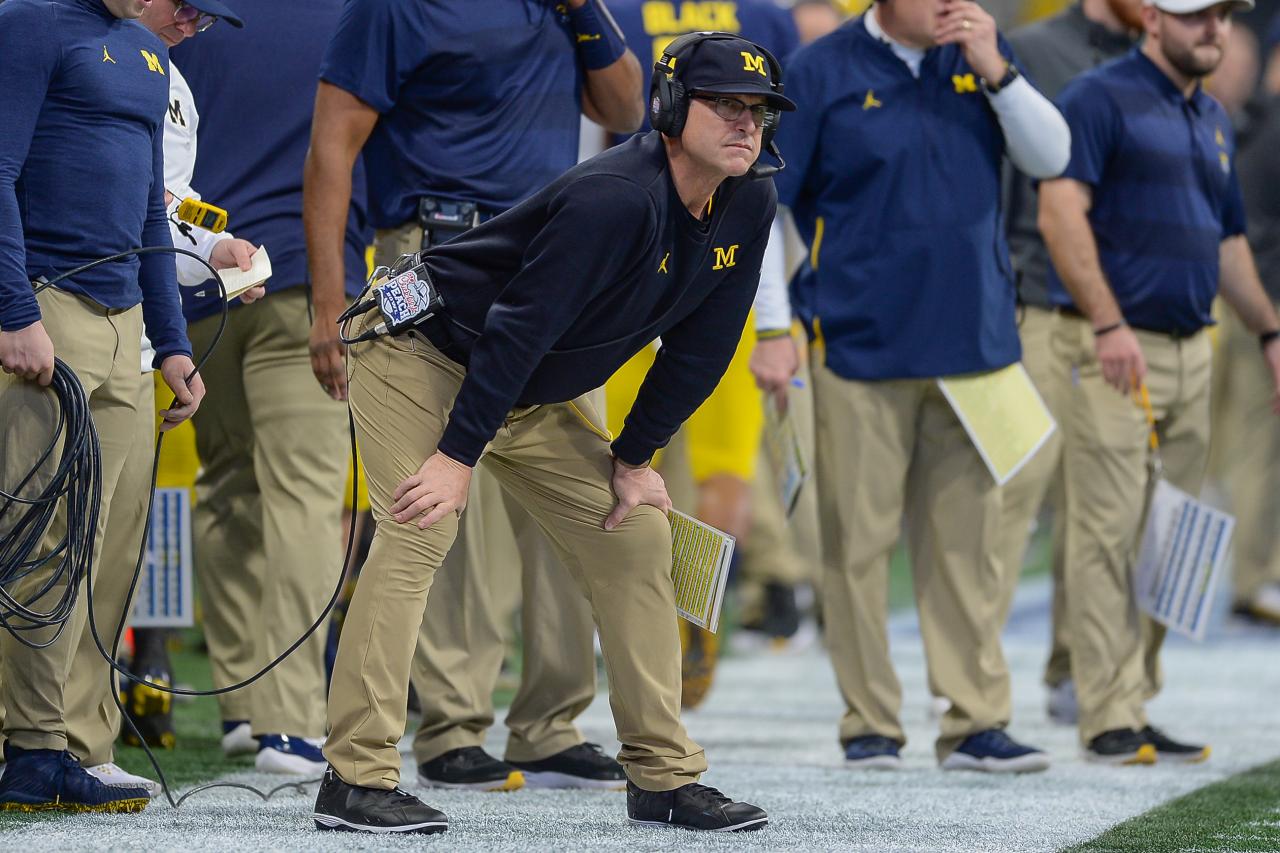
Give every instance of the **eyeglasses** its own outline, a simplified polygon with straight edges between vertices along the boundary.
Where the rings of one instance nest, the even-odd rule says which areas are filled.
[[[218,21],[217,16],[203,12],[183,0],[174,0],[175,9],[174,16],[175,23],[184,24],[194,23],[195,32],[200,33],[206,31]]]
[[[710,103],[719,117],[727,121],[735,121],[741,116],[744,110],[749,110],[756,127],[764,127],[766,122],[776,122],[779,111],[764,104],[758,104],[749,106],[744,102],[735,98],[721,96],[701,95],[694,94],[694,98]]]

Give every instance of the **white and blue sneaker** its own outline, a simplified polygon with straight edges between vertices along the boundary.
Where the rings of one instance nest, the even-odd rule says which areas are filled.
[[[1022,773],[1045,771],[1050,764],[1048,755],[1042,751],[1016,742],[1002,729],[990,729],[970,735],[949,755],[940,763],[943,770],[972,770],[986,772]]]
[[[297,737],[285,735],[263,735],[258,738],[259,747],[255,760],[255,767],[259,772],[292,775],[301,775],[319,778],[328,766],[321,750],[322,740]]]
[[[900,749],[902,745],[890,738],[878,735],[865,735],[850,739],[844,745],[846,766],[851,768],[895,770],[901,767]]]

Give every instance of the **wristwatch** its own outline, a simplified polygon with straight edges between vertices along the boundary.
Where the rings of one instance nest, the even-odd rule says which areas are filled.
[[[1280,337],[1280,330],[1270,330],[1259,335],[1259,340],[1260,344],[1264,349],[1273,341]]]
[[[1006,69],[1004,74],[998,82],[992,83],[984,78],[982,80],[982,86],[987,93],[993,95],[998,93],[1015,81],[1020,75],[1016,66],[1011,62],[1006,62]]]

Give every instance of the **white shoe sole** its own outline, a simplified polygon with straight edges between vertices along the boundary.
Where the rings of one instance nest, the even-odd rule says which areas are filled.
[[[571,789],[614,790],[621,791],[626,790],[627,783],[626,779],[616,780],[591,779],[558,772],[549,771],[539,772],[523,770],[525,786],[532,789]]]
[[[420,773],[416,776],[418,783],[422,787],[438,789],[459,790],[469,790],[487,792],[510,792],[525,787],[525,775],[519,771],[513,771],[503,780],[495,780],[473,783],[449,783],[431,779]]]
[[[713,829],[702,829],[660,821],[645,821],[628,818],[628,822],[634,826],[680,829],[699,832],[703,831],[710,832],[733,832],[742,830],[752,827],[762,828],[768,824],[768,818],[757,819],[726,827]]]
[[[965,770],[992,773],[1021,773],[1042,772],[1049,768],[1050,760],[1047,754],[1038,752],[1010,759],[986,758],[977,758],[958,752],[952,752],[940,765],[944,771]]]
[[[323,774],[327,766],[327,762],[323,761],[317,762],[308,760],[300,756],[287,754],[274,749],[263,749],[258,752],[255,761],[255,767],[259,772],[284,775],[292,775],[318,777]]]
[[[430,834],[446,832],[448,828],[448,821],[436,822],[430,822],[393,827],[376,827],[353,823],[333,816],[313,813],[312,818],[318,824],[323,826],[327,829],[334,829],[379,834],[412,833]]]
[[[867,769],[876,770],[895,771],[901,769],[902,763],[901,756],[883,755],[859,759],[845,759],[844,764],[845,768],[858,770]]]
[[[252,737],[251,727],[247,723],[243,723],[224,735],[221,740],[221,745],[224,756],[229,757],[235,757],[255,754],[258,750],[258,741]]]

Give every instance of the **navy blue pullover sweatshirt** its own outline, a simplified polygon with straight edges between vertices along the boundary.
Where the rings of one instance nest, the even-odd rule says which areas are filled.
[[[167,54],[162,42],[136,22],[116,19],[99,0],[6,0],[0,4],[0,88],[4,105],[0,133],[0,329],[17,331],[41,319],[30,280],[52,276],[90,261],[140,246],[171,246],[163,196],[162,130],[168,95]],[[56,285],[114,310],[142,304],[146,329],[157,352],[156,365],[169,355],[191,352],[183,321],[172,254],[153,254],[104,265]]]
[[[727,179],[713,196],[709,217],[700,221],[688,213],[675,190],[660,134],[652,131],[580,164],[513,209],[424,254],[425,261],[446,302],[445,353],[468,369],[439,446],[440,453],[473,466],[514,406],[566,402],[598,387],[634,354],[660,336],[662,346],[612,449],[627,464],[645,463],[714,390],[734,354],[757,288],[761,263],[777,205],[772,180]]]

